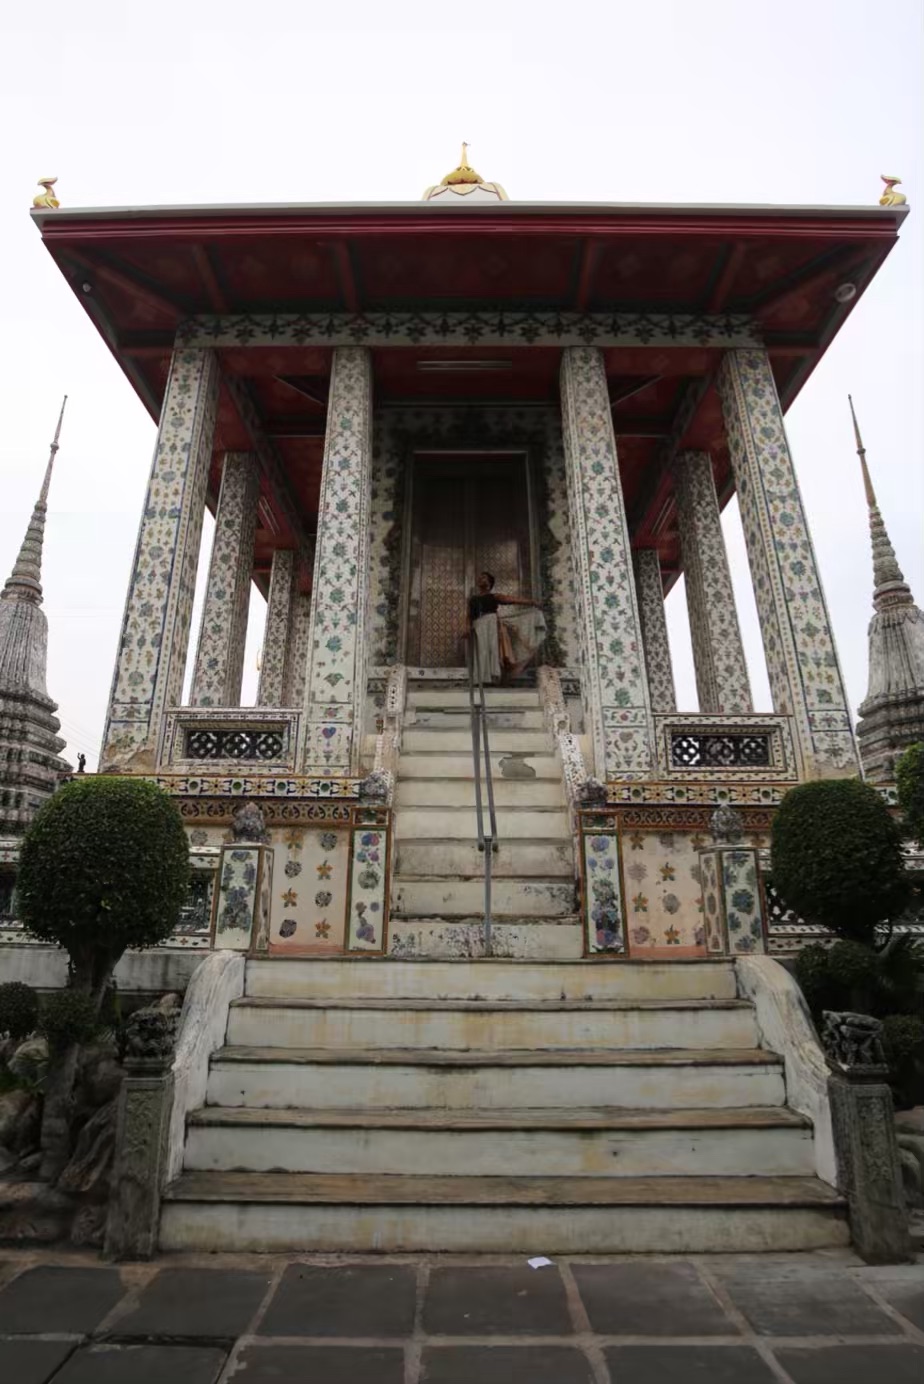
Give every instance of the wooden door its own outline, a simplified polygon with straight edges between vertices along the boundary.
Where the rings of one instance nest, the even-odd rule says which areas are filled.
[[[495,576],[497,590],[513,595],[532,594],[528,480],[526,456],[476,454],[471,456],[417,456],[414,463],[406,658],[409,665],[433,668],[464,666],[465,658],[463,638],[468,600],[480,572],[487,570]]]

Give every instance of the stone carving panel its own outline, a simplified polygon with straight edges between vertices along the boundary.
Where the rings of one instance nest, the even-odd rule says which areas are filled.
[[[573,565],[582,639],[583,682],[588,726],[593,736],[597,772],[609,779],[643,777],[650,773],[654,759],[653,733],[630,548],[603,358],[598,348],[572,348],[563,351],[561,379]]]
[[[305,766],[345,775],[357,769],[365,690],[365,621],[368,586],[371,447],[371,361],[368,351],[359,347],[338,348],[333,357],[321,489],[306,681],[306,724]]]
[[[686,593],[689,614],[700,712],[723,714],[750,713],[753,704],[714,481],[711,457],[707,452],[685,452],[676,461],[676,493]]]
[[[717,378],[729,444],[775,710],[792,716],[807,775],[851,775],[859,771],[848,705],[829,618],[769,360],[763,349],[728,350]]]
[[[201,349],[176,349],[172,359],[124,615],[101,758],[101,769],[152,769],[164,710],[181,700],[206,491],[218,402],[219,368],[213,351]]]
[[[191,705],[206,707],[237,707],[240,701],[253,556],[259,481],[257,459],[249,453],[227,453],[225,457],[190,700]]]
[[[665,612],[663,585],[658,549],[639,549],[634,554],[635,579],[651,708],[656,713],[676,712],[676,694]]]

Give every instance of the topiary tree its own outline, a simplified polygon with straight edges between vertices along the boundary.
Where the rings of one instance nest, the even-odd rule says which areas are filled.
[[[15,1042],[25,1039],[35,1030],[38,1019],[39,1008],[37,996],[30,986],[22,982],[12,981],[0,985],[0,1035],[5,1035]]]
[[[869,943],[876,925],[900,912],[910,894],[903,867],[901,830],[878,793],[857,778],[808,782],[787,792],[775,816],[772,829],[771,868],[774,885],[786,904],[810,922],[820,924],[840,936]]]
[[[903,813],[908,832],[916,841],[924,843],[924,744],[919,743],[909,747],[902,755],[897,763],[896,776],[899,803]]]
[[[176,924],[188,890],[189,872],[188,844],[179,811],[167,794],[146,780],[126,778],[86,777],[65,784],[43,806],[23,838],[17,878],[20,918],[32,936],[61,945],[70,957],[73,987],[91,995],[98,1008],[115,967],[126,949],[155,946],[168,936]]]
[[[188,843],[179,812],[170,798],[156,786],[141,779],[84,777],[63,786],[43,806],[23,838],[17,877],[20,919],[32,935],[64,947],[70,959],[70,995],[49,1007],[45,1020],[52,1060],[46,1085],[42,1124],[42,1177],[54,1178],[66,1164],[70,1147],[71,1097],[80,1045],[94,1029],[114,968],[126,949],[153,946],[165,939],[175,926],[188,889],[189,871]]]

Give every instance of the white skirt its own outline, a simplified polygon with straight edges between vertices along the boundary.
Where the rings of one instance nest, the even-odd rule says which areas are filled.
[[[502,622],[509,635],[514,664],[518,666],[526,664],[536,653],[546,634],[546,623],[542,613],[537,607],[513,606],[500,606],[496,614],[486,614],[476,619],[473,624],[475,651],[482,682],[498,682],[502,671],[499,638],[499,622]]]

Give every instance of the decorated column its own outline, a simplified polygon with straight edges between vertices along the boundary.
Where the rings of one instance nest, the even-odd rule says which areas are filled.
[[[190,700],[192,705],[210,707],[238,707],[240,700],[252,569],[259,480],[257,457],[248,453],[227,453],[224,459],[219,500]]]
[[[311,607],[311,595],[296,590],[293,595],[290,620],[290,634],[285,676],[285,704],[290,707],[300,706],[304,700]]]
[[[654,763],[653,727],[642,649],[642,639],[627,526],[602,351],[592,347],[570,347],[563,350],[561,372],[563,424],[577,613],[583,662],[582,686],[588,726],[592,733],[597,774],[611,780],[647,776]]]
[[[820,577],[784,428],[783,417],[769,360],[763,349],[742,349],[726,352],[717,380],[721,398],[775,710],[792,716],[806,777],[853,776],[859,769],[849,709]]]
[[[165,710],[179,702],[182,692],[208,475],[212,451],[219,387],[219,366],[211,349],[177,349],[173,353],[128,593],[100,760],[101,771],[148,772],[154,768]]]
[[[684,575],[700,712],[732,714],[752,712],[753,704],[710,458],[707,452],[684,452],[676,459],[675,482]]]
[[[293,550],[277,549],[273,552],[257,698],[257,706],[278,707],[285,705],[287,651],[289,643],[294,578],[296,567],[296,554]]]
[[[653,712],[676,712],[676,695],[665,613],[663,585],[658,549],[639,549],[634,554],[635,580],[642,634],[649,695]]]
[[[365,696],[364,630],[369,574],[369,514],[372,437],[372,380],[370,351],[359,346],[336,349],[333,355],[318,520],[305,685],[304,763],[306,772],[349,774],[358,771],[361,739],[361,719]]]

